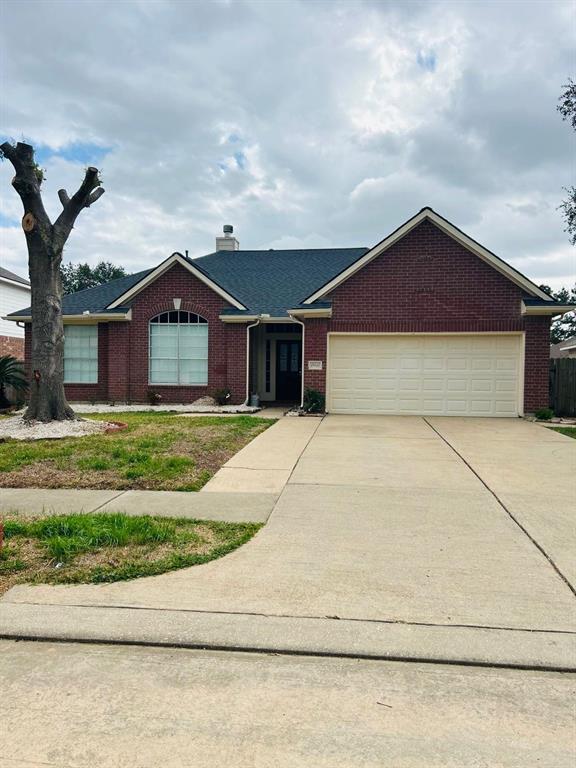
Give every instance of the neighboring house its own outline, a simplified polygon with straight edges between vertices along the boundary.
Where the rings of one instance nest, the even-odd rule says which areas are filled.
[[[253,392],[263,401],[300,402],[306,386],[326,393],[327,411],[338,413],[427,414],[477,416],[513,416],[548,406],[549,319],[573,308],[556,303],[530,280],[427,207],[372,248],[241,251],[228,226],[217,240],[217,252],[195,260],[176,252],[156,267],[64,297],[66,392],[70,400],[146,401],[150,391],[161,393],[164,402],[190,402],[217,389],[230,387],[233,403],[241,403]],[[27,360],[30,356],[30,309],[12,313],[11,319],[26,322]]]
[[[17,310],[30,301],[30,285],[29,281],[5,269],[0,266],[0,355],[11,355],[21,360],[24,360],[24,328],[17,325],[5,319],[5,316]]]
[[[576,336],[575,336],[554,344],[550,345],[550,356],[552,359],[569,357],[570,358],[576,358]]]

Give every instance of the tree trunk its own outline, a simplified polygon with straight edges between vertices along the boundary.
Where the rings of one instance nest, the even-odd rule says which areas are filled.
[[[64,332],[61,308],[62,289],[60,272],[61,254],[55,255],[34,252],[34,247],[31,247],[29,264],[31,283],[36,289],[32,294],[32,340],[30,396],[29,405],[24,416],[25,420],[36,420],[43,421],[75,419],[75,413],[67,403],[64,390]]]
[[[28,250],[31,291],[32,339],[30,401],[24,419],[47,421],[75,419],[75,414],[66,401],[64,390],[64,333],[62,313],[62,284],[60,271],[63,249],[80,212],[95,202],[105,191],[101,188],[97,168],[87,168],[83,182],[71,198],[63,188],[57,193],[64,209],[53,225],[45,210],[40,189],[43,179],[43,172],[35,162],[33,149],[30,145],[20,142],[15,145],[5,142],[0,147],[0,151],[12,164],[16,172],[12,184],[22,200],[24,211],[22,222]]]

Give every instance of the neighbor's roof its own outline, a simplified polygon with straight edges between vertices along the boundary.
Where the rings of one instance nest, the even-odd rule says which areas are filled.
[[[12,282],[15,282],[27,287],[31,285],[28,280],[0,266],[0,279],[8,280]]]
[[[576,348],[576,336],[573,336],[555,344],[550,344],[550,354],[551,358],[556,358],[567,357],[569,353],[569,350]]]

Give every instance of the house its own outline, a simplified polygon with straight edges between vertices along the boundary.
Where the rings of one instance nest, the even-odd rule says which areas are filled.
[[[552,359],[569,357],[567,358],[576,358],[576,336],[573,336],[558,343],[550,345],[550,356]]]
[[[0,266],[0,356],[9,355],[24,360],[24,328],[8,320],[4,317],[30,302],[30,285],[29,281]]]
[[[534,283],[428,207],[423,209],[372,248],[352,248],[242,251],[229,226],[217,240],[215,253],[196,259],[175,252],[157,267],[64,297],[66,393],[71,401],[103,400],[145,402],[151,392],[161,393],[164,402],[189,402],[228,386],[233,404],[243,402],[253,392],[263,401],[300,403],[305,387],[325,392],[328,412],[340,413],[427,414],[477,416],[516,416],[548,405],[549,318],[574,308],[556,303]],[[26,359],[31,358],[30,309],[10,313],[10,319],[26,323]]]

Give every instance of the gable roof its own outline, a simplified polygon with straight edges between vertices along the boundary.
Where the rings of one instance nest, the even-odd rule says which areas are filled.
[[[425,208],[373,247],[314,249],[254,250],[219,251],[194,259],[175,252],[158,266],[63,297],[63,312],[64,316],[105,315],[111,319],[123,319],[136,295],[175,264],[180,264],[217,293],[231,306],[223,310],[222,315],[240,319],[264,314],[274,317],[286,317],[289,310],[320,312],[329,309],[331,303],[324,300],[327,294],[388,248],[424,220],[429,220],[469,250],[523,289],[525,310],[528,314],[559,314],[570,309],[557,303],[526,277],[429,208]],[[30,307],[10,314],[13,319],[30,319]]]
[[[0,266],[0,280],[7,281],[20,284],[24,287],[29,287],[30,283],[27,279],[23,278],[16,274]]]
[[[469,250],[531,295],[546,301],[552,301],[551,297],[543,291],[534,283],[517,270],[467,235],[446,219],[441,216],[429,207],[425,207],[377,244],[366,252],[361,258],[302,300],[304,304],[310,304],[323,297],[369,263],[403,237],[422,222],[428,220]]]

